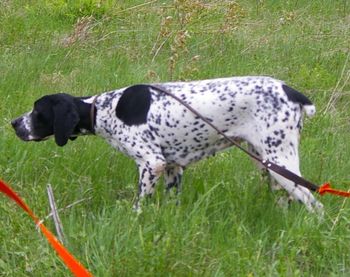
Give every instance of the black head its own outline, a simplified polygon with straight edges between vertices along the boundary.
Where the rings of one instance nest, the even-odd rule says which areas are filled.
[[[35,102],[33,110],[12,121],[11,123],[16,132],[17,136],[24,141],[40,141],[45,140],[54,135],[56,145],[63,146],[67,143],[68,139],[75,139],[80,133],[80,129],[86,127],[86,130],[91,129],[89,123],[91,124],[89,114],[91,104],[85,103],[80,99],[67,94],[60,93],[58,94],[48,95],[41,98]]]

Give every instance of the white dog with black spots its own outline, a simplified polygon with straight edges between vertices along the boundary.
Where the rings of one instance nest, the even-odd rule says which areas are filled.
[[[250,149],[260,157],[284,167],[300,176],[299,155],[298,148],[303,115],[313,116],[316,108],[307,97],[278,80],[269,77],[257,76],[247,76],[184,82],[172,82],[147,85],[135,85],[90,97],[76,97],[66,94],[56,94],[44,96],[35,102],[33,110],[12,121],[17,136],[26,141],[41,141],[53,136],[59,146],[65,145],[69,139],[74,140],[78,135],[95,134],[104,138],[114,147],[135,160],[139,172],[138,199],[135,205],[139,209],[139,200],[148,195],[152,195],[157,181],[163,173],[167,190],[174,186],[179,191],[184,168],[190,164],[233,145],[176,100],[156,89],[158,87],[175,95],[191,106],[229,137],[247,142]],[[269,172],[271,176],[282,188],[288,192],[291,198],[304,204],[309,211],[322,211],[323,206],[315,198],[310,191],[273,172]]]

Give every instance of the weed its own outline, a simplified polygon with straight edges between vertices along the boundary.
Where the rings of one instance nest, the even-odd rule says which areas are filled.
[[[61,43],[64,47],[68,47],[72,45],[78,41],[80,42],[84,42],[87,38],[89,34],[89,33],[93,27],[94,18],[91,16],[87,16],[89,17],[83,17],[78,19],[73,28],[73,33],[67,36],[62,39]]]

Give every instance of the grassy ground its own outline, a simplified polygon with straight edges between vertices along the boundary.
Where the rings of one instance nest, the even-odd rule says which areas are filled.
[[[189,167],[184,176],[184,190],[177,207],[174,199],[165,199],[161,184],[155,196],[138,217],[131,209],[136,190],[137,174],[132,161],[114,151],[101,139],[93,137],[79,139],[60,149],[51,141],[40,143],[23,143],[17,139],[9,124],[11,119],[30,109],[34,100],[45,94],[64,91],[76,95],[88,95],[140,82],[198,79],[237,75],[270,75],[283,80],[307,95],[315,102],[318,110],[316,117],[306,120],[301,145],[302,173],[309,179],[319,183],[331,180],[336,187],[346,189],[350,188],[350,114],[349,110],[350,92],[350,4],[347,0],[293,1],[264,0],[260,1],[148,1],[46,0],[8,0],[0,2],[0,176],[14,187],[42,219],[50,212],[45,187],[52,183],[58,207],[62,208],[80,199],[85,199],[82,203],[61,213],[67,247],[97,276],[350,276],[350,200],[327,196],[321,199],[325,206],[325,218],[320,220],[296,203],[284,210],[276,205],[277,196],[270,193],[267,186],[246,156],[234,149]],[[22,211],[4,197],[0,197],[0,276],[70,276],[68,271]],[[46,219],[47,227],[54,229],[51,219]]]

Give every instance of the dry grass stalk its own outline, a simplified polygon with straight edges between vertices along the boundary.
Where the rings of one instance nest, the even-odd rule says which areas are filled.
[[[343,94],[342,92],[347,84],[349,83],[350,77],[350,70],[346,70],[349,60],[350,56],[350,52],[348,52],[348,54],[343,66],[341,74],[335,87],[323,113],[326,114],[330,112],[330,109],[334,109],[336,104],[339,99]]]
[[[64,37],[61,41],[61,43],[64,47],[68,47],[79,41],[84,41],[87,39],[90,32],[94,25],[93,22],[94,24],[95,19],[91,16],[87,16],[85,17],[79,18],[75,24],[73,29],[73,33],[69,35]]]
[[[60,219],[58,213],[57,207],[55,201],[51,184],[48,184],[47,190],[51,212],[52,213],[55,226],[58,238],[62,244],[63,242],[64,244],[64,236],[63,227]]]

